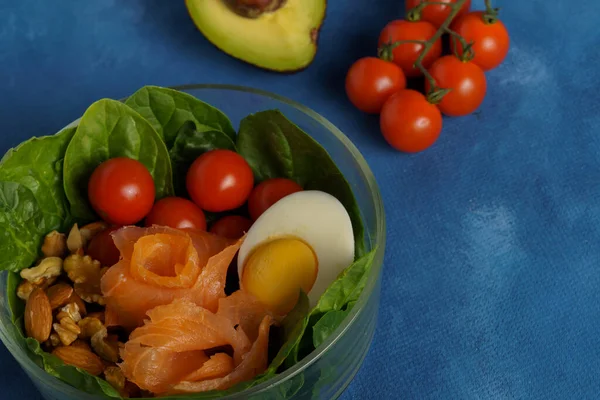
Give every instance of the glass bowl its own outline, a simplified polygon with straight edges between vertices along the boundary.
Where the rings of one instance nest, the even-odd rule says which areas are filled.
[[[366,355],[374,334],[380,298],[380,284],[386,237],[384,210],[380,193],[375,179],[365,160],[350,140],[338,129],[319,114],[300,104],[277,95],[255,89],[224,85],[187,85],[173,88],[188,93],[222,110],[231,120],[235,128],[239,125],[240,120],[249,114],[268,109],[278,109],[288,118],[309,134],[326,149],[351,185],[360,208],[365,226],[367,250],[377,247],[371,274],[360,298],[345,321],[322,345],[291,368],[264,383],[242,392],[224,398],[229,399],[334,399],[340,396],[358,371]],[[7,273],[0,273],[0,339],[27,373],[44,398],[51,400],[89,400],[103,398],[82,392],[49,375],[28,357],[27,350],[19,345],[10,335],[11,317],[6,298]],[[77,119],[68,126],[77,125]]]

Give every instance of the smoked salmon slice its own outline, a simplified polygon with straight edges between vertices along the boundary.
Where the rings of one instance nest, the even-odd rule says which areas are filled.
[[[242,362],[234,368],[232,372],[223,377],[192,382],[193,381],[183,381],[174,385],[168,394],[194,393],[213,390],[225,390],[238,383],[250,380],[265,371],[268,365],[268,342],[270,326],[272,321],[270,316],[265,316],[260,324],[258,336],[251,348],[243,357]]]
[[[219,299],[225,297],[224,291],[227,269],[238,250],[243,238],[236,242],[204,231],[181,230],[158,226],[147,228],[130,226],[119,229],[112,234],[115,244],[120,252],[120,261],[108,269],[101,281],[101,289],[106,302],[106,326],[118,325],[130,330],[142,325],[147,311],[161,305],[169,304],[176,299],[186,299],[213,312],[217,310]]]
[[[148,312],[148,319],[142,327],[135,329],[121,351],[123,361],[120,366],[125,376],[141,388],[157,394],[197,392],[218,389],[226,389],[240,382],[251,379],[266,370],[268,359],[268,337],[272,318],[266,314],[259,325],[256,340],[252,343],[238,324],[222,315],[210,311],[186,299],[176,299],[171,304],[159,306]],[[208,357],[204,351],[229,346],[233,349],[233,357],[223,351]],[[238,304],[240,308],[244,308],[244,304]]]
[[[212,356],[196,371],[183,378],[183,381],[189,381],[193,382],[224,377],[233,371],[234,367],[235,367],[233,359],[225,353],[217,353]]]
[[[239,325],[253,343],[259,334],[259,327],[265,315],[269,315],[275,322],[280,322],[281,317],[277,318],[274,314],[269,311],[268,308],[251,295],[243,290],[238,290],[229,296],[218,299],[218,307],[217,314],[230,320],[235,325]]]

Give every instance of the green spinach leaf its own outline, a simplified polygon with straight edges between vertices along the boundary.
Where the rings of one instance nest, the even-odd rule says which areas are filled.
[[[313,332],[312,339],[314,348],[316,348],[322,344],[339,326],[342,322],[348,315],[350,310],[333,310],[324,314],[312,328]]]
[[[44,235],[55,229],[65,229],[70,219],[67,199],[63,190],[62,167],[65,151],[74,134],[75,128],[67,128],[55,135],[31,139],[8,151],[0,162],[0,221],[0,225],[4,228],[0,234],[0,245],[5,251],[0,264],[0,270],[17,271],[30,266],[38,256]]]
[[[278,177],[285,177],[294,180],[304,188],[308,190],[319,190],[327,192],[339,199],[346,208],[352,221],[355,240],[356,257],[362,256],[365,250],[364,235],[364,229],[359,209],[350,186],[325,149],[311,137],[288,119],[279,110],[267,110],[250,115],[241,121],[237,142],[238,151],[247,161],[252,168],[258,181]]]
[[[236,150],[233,140],[223,132],[214,130],[203,131],[197,129],[196,123],[192,121],[185,121],[178,131],[173,145],[169,152],[171,159],[175,192],[177,195],[184,196],[187,194],[186,185],[186,175],[189,168],[195,159],[202,154],[211,150],[219,149]]]
[[[267,373],[275,374],[288,358],[301,339],[308,324],[309,300],[305,293],[301,292],[301,295],[295,307],[285,318],[282,323],[284,343],[275,357],[272,361],[267,370]]]
[[[334,384],[337,379],[342,371],[339,371],[344,367],[339,365],[333,365],[329,362],[321,362],[320,369],[320,375],[318,380],[314,384],[312,391],[312,398],[319,398],[323,397],[322,392],[327,393],[332,384]]]
[[[364,288],[369,275],[377,247],[375,248],[357,260],[343,271],[340,275],[326,290],[315,307],[310,312],[306,320],[306,326],[300,338],[296,341],[283,365],[289,368],[311,352],[329,336],[339,325],[348,314]]]
[[[23,185],[31,191],[44,215],[44,222],[49,231],[55,229],[67,229],[64,223],[68,218],[69,209],[67,199],[64,193],[62,164],[67,147],[75,132],[75,128],[66,128],[55,135],[29,139],[5,154],[0,162],[0,181],[15,182]]]
[[[280,384],[278,388],[279,393],[278,399],[288,399],[294,397],[301,390],[305,383],[304,373],[300,373]]]
[[[25,306],[25,302],[20,299],[17,295],[17,289],[22,279],[17,273],[13,272],[7,272],[7,302],[9,306],[11,313],[11,319],[14,324],[18,319],[24,315]]]
[[[228,136],[231,140],[235,140],[236,133],[228,117],[218,109],[206,103],[199,100],[192,95],[171,89],[154,86],[145,86],[137,91],[126,100],[126,104],[142,115],[164,139],[168,149],[172,146],[181,127],[187,121],[195,122],[199,131],[219,131]]]
[[[340,275],[327,289],[321,297],[317,304],[311,312],[311,316],[318,313],[324,313],[334,310],[341,310],[349,303],[357,300],[365,285],[369,275],[377,248],[375,248],[357,260],[343,271]]]
[[[95,168],[106,159],[117,157],[126,157],[138,160],[147,167],[154,179],[157,199],[173,194],[172,174],[169,156],[164,143],[160,137],[148,122],[132,109],[123,103],[108,99],[103,99],[94,103],[86,110],[66,151],[64,163],[64,190],[70,203],[72,215],[80,220],[87,221],[94,219],[95,215],[87,200],[87,184],[90,176]]]
[[[33,194],[26,186],[13,182],[0,182],[0,244],[3,254],[0,260],[0,270],[18,271],[31,265],[38,257],[44,235],[55,226],[47,225],[45,216]]]

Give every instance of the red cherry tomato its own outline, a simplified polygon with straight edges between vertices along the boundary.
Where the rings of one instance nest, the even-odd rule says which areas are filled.
[[[86,252],[91,258],[100,262],[102,266],[111,266],[115,264],[119,261],[120,253],[115,244],[111,235],[111,233],[119,229],[121,227],[111,227],[100,232],[93,237],[89,244]]]
[[[475,111],[481,104],[485,98],[486,90],[486,78],[482,69],[474,63],[466,61],[461,61],[457,57],[448,55],[436,60],[429,70],[430,73],[435,80],[438,87],[442,88],[451,89],[442,99],[437,105],[441,112],[449,116],[462,116],[467,115]],[[430,84],[426,79],[426,92],[430,91]]]
[[[124,157],[118,157],[103,162],[93,171],[88,184],[88,196],[93,209],[106,221],[115,225],[125,225],[134,224],[144,218],[151,209],[155,198],[155,187],[153,179],[147,168],[139,161]]]
[[[146,218],[145,223],[147,227],[154,225],[166,226],[178,229],[185,229],[206,230],[206,221],[204,213],[196,204],[189,200],[178,197],[168,197],[162,199],[155,203],[152,209]]]
[[[396,20],[387,24],[383,29],[379,38],[379,47],[381,48],[392,43],[404,40],[413,40],[426,41],[430,39],[434,36],[437,30],[431,23],[424,21],[412,22],[404,20]],[[422,75],[421,71],[413,66],[422,51],[424,45],[417,43],[405,43],[394,47],[392,51],[393,57],[393,62],[400,66],[404,73],[408,77],[414,77]],[[439,38],[433,45],[422,61],[423,67],[428,68],[442,54],[442,44]]]
[[[268,208],[287,195],[297,192],[302,191],[302,187],[292,180],[284,178],[272,178],[264,181],[257,185],[252,191],[248,200],[248,208],[251,218],[256,221]]]
[[[423,94],[413,90],[406,89],[398,92],[390,97],[385,103],[380,116],[380,126],[384,137],[389,144],[396,149],[405,152],[412,153],[421,151],[431,146],[439,137],[442,127],[442,116],[438,108],[427,100]]]
[[[421,20],[427,21],[431,23],[436,27],[440,27],[448,17],[451,11],[450,6],[439,4],[432,4],[424,7],[421,12]],[[406,12],[422,3],[424,0],[406,0],[405,4]],[[471,0],[467,0],[460,9],[457,16],[462,15],[468,12],[471,6]],[[437,2],[450,4],[458,2],[457,0],[436,0]]]
[[[252,221],[246,217],[235,215],[228,215],[230,216],[225,216],[213,223],[210,229],[211,233],[224,237],[232,239],[239,239],[249,230],[252,225]]]
[[[188,192],[193,201],[202,209],[213,212],[219,212],[238,208],[244,204],[253,188],[254,180],[253,173],[250,167],[243,157],[233,151],[220,149],[207,152],[198,157],[192,164],[187,173],[186,182]]]
[[[474,57],[471,61],[479,66],[485,71],[490,70],[500,65],[507,55],[510,45],[510,39],[507,29],[501,21],[497,20],[491,23],[486,22],[483,11],[477,11],[466,14],[455,20],[452,24],[451,28],[465,39],[467,43],[473,42]],[[453,51],[457,50],[457,55],[462,55],[463,51],[461,44],[451,40],[451,47]]]
[[[345,86],[346,92],[348,97],[355,107],[364,112],[369,113],[379,113],[385,101],[389,96],[397,91],[406,87],[406,79],[403,72],[396,64],[374,57],[366,57],[358,60],[351,66],[346,77]]]

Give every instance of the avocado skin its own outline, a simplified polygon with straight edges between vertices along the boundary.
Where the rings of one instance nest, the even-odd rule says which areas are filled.
[[[318,51],[318,42],[320,39],[320,31],[326,19],[328,5],[327,0],[323,0],[324,13],[320,21],[318,21],[317,32],[317,40],[314,42],[315,50],[314,54],[310,61],[304,65],[293,69],[280,69],[257,65],[247,61],[227,51],[208,39],[196,24],[191,14],[188,3],[188,0],[186,0],[186,9],[196,29],[206,38],[208,42],[221,51],[231,57],[237,60],[253,66],[263,70],[285,74],[293,74],[304,71],[306,69],[311,65]]]

